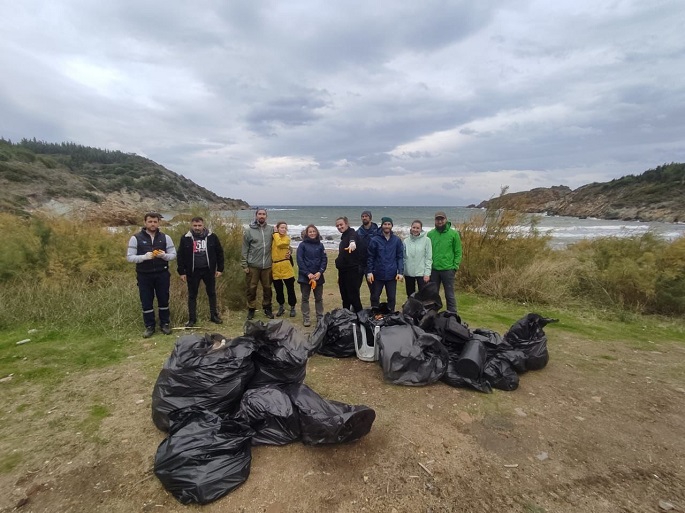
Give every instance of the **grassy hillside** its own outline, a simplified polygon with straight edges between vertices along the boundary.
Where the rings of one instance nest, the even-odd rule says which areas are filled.
[[[227,209],[248,208],[248,204],[241,200],[221,197],[188,179],[169,170],[151,160],[133,154],[98,149],[70,143],[56,144],[24,139],[17,144],[0,138],[0,211],[22,214],[41,206],[52,200],[67,202],[79,201],[96,204],[102,204],[113,199],[125,204],[127,202],[152,204],[156,208],[168,208],[190,203],[200,203]]]

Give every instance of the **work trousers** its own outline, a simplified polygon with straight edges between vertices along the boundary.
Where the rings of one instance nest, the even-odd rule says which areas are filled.
[[[170,282],[170,274],[167,270],[147,273],[143,272],[137,272],[137,282],[142,308],[144,325],[147,327],[155,327],[154,297],[157,297],[158,313],[160,325],[170,324],[169,296]]]
[[[188,303],[189,321],[193,322],[197,322],[197,298],[200,282],[204,282],[208,298],[210,313],[211,316],[218,316],[217,305],[217,301],[215,283],[215,273],[208,267],[195,270],[187,275],[186,279],[188,290]]]
[[[287,291],[288,300],[288,304],[293,308],[297,303],[294,285],[295,281],[294,277],[285,279],[279,279],[273,280],[273,285],[276,292],[276,300],[279,305],[284,305],[285,301],[284,286]]]
[[[257,289],[258,285],[261,283],[263,295],[262,301],[262,305],[265,310],[270,310],[272,302],[272,279],[271,268],[262,269],[253,267],[249,267],[249,272],[246,276],[246,284],[247,290],[246,294],[247,298],[247,306],[251,309],[256,309]]]
[[[312,291],[311,287],[309,283],[300,283],[301,299],[301,309],[304,323],[310,320],[310,309],[309,298]],[[317,322],[324,316],[323,295],[323,285],[318,285],[313,291],[315,303],[315,309]]]
[[[455,280],[456,270],[452,269],[453,270],[446,270],[440,271],[432,269],[430,282],[435,282],[438,286],[438,292],[441,284],[443,285],[446,302],[446,310],[450,312],[457,313],[457,305],[455,293]]]
[[[371,298],[371,308],[378,308],[380,304],[380,297],[383,290],[385,287],[388,309],[391,313],[395,311],[397,282],[395,279],[387,280],[383,280],[375,279],[372,285],[373,287]]]
[[[350,310],[356,313],[363,309],[360,297],[360,288],[363,277],[355,267],[351,269],[340,269],[338,273],[338,280],[339,290],[342,301],[342,307]]]

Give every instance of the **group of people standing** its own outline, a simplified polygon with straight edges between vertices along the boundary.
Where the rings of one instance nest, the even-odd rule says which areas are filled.
[[[380,226],[373,221],[371,212],[366,210],[361,213],[361,225],[356,230],[351,227],[347,217],[337,217],[335,225],[341,235],[338,254],[335,261],[342,307],[358,313],[363,308],[360,295],[361,284],[366,280],[372,309],[379,309],[381,295],[385,290],[387,310],[395,311],[397,283],[404,281],[408,297],[431,281],[443,286],[448,311],[456,313],[455,278],[462,256],[461,238],[442,211],[436,212],[434,219],[435,227],[425,234],[421,220],[412,221],[409,236],[403,240],[394,233],[392,217],[382,217]],[[283,220],[272,226],[267,223],[268,214],[265,208],[255,210],[255,217],[243,234],[241,257],[241,266],[246,276],[247,320],[254,319],[257,308],[257,290],[262,285],[262,308],[267,318],[285,315],[287,302],[290,317],[297,316],[295,282],[299,283],[303,326],[311,326],[310,296],[314,296],[315,317],[317,322],[324,316],[323,295],[328,258],[317,227],[311,223],[302,231],[302,241],[296,249],[297,277],[295,272],[288,226]],[[171,238],[159,230],[160,214],[149,213],[145,215],[143,228],[129,239],[127,261],[135,263],[146,338],[154,335],[156,324],[153,302],[157,296],[160,330],[165,334],[171,334],[169,306],[170,274],[168,270],[170,260],[177,259],[177,272],[188,289],[188,321],[185,327],[194,327],[197,321],[197,298],[200,282],[204,282],[209,301],[210,321],[222,324],[217,307],[215,280],[224,272],[224,252],[219,238],[206,228],[202,217],[193,217],[189,232],[180,237],[178,254]],[[272,311],[272,286],[276,292],[277,312]]]
[[[337,217],[335,224],[341,236],[335,264],[338,271],[338,284],[342,307],[357,312],[363,309],[360,294],[362,283],[365,279],[369,288],[371,308],[379,309],[381,295],[385,291],[388,311],[395,311],[397,283],[404,280],[407,296],[422,288],[431,281],[443,286],[448,311],[456,313],[457,309],[454,287],[456,273],[460,266],[462,255],[461,237],[441,210],[434,215],[435,227],[425,234],[420,219],[412,222],[409,236],[403,240],[393,233],[393,219],[384,216],[379,227],[372,219],[372,213],[366,209],[361,215],[361,226],[356,230],[352,228],[347,217]],[[286,224],[280,221],[274,230],[267,222],[267,209],[257,209],[255,219],[244,234],[242,250],[242,266],[247,275],[247,292],[248,320],[255,317],[258,284],[262,285],[262,307],[267,318],[273,318],[271,283],[276,290],[279,309],[276,316],[284,314],[285,298],[282,287],[287,289],[291,316],[295,316],[296,297],[294,287],[295,275]],[[302,233],[302,243],[298,246],[296,254],[298,269],[297,281],[300,286],[304,327],[311,325],[309,298],[313,292],[317,323],[323,315],[323,288],[328,260],[318,229],[315,225],[308,225]]]

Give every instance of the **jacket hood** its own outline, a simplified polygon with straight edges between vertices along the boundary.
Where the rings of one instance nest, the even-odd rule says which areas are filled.
[[[212,234],[211,230],[210,230],[206,228],[204,230],[203,237],[207,237]],[[194,236],[194,234],[192,230],[190,230],[183,236],[193,238]]]
[[[452,225],[450,221],[446,221],[446,222],[442,230],[435,228],[439,233],[443,233],[448,230],[451,229]]]
[[[268,227],[268,223],[266,223],[263,225],[259,225],[259,224],[256,219],[251,223],[250,223],[249,227],[252,228],[258,229],[262,229],[262,226],[266,227],[267,225]]]
[[[410,233],[409,237],[410,237],[411,240],[418,240],[427,236],[427,233],[423,231],[421,231],[418,236],[415,236]]]

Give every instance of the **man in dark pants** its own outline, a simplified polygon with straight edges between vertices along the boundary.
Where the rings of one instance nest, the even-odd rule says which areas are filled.
[[[219,238],[205,227],[203,217],[194,217],[191,221],[191,228],[180,240],[178,252],[177,269],[182,281],[186,282],[188,287],[188,305],[189,319],[185,326],[193,327],[197,321],[196,305],[200,281],[204,282],[208,297],[211,321],[218,324],[222,323],[217,308],[217,301],[215,285],[215,279],[222,275],[224,268],[224,253]]]
[[[169,303],[170,274],[168,268],[168,262],[176,258],[176,250],[170,237],[159,230],[160,214],[154,213],[146,213],[144,220],[145,226],[128,240],[127,261],[136,264],[137,280],[143,313],[143,320],[146,328],[143,337],[148,338],[154,334],[155,328],[154,298],[157,297],[159,321],[161,331],[166,335],[171,335]]]
[[[360,289],[362,277],[359,273],[360,265],[356,251],[357,249],[357,240],[355,230],[349,226],[348,218],[343,216],[336,219],[336,227],[341,234],[341,240],[339,246],[339,252],[335,262],[338,273],[338,282],[342,303],[342,307],[350,310],[356,313],[362,310],[362,306],[360,296]]]
[[[404,247],[401,239],[392,232],[393,222],[390,217],[383,217],[380,230],[372,237],[368,248],[367,267],[367,281],[372,285],[371,304],[372,309],[377,309],[380,305],[380,297],[383,290],[385,288],[389,312],[395,312],[397,281],[403,281],[404,265]]]
[[[362,225],[356,230],[358,247],[358,257],[360,265],[359,271],[361,275],[360,280],[360,285],[367,273],[367,259],[368,247],[371,239],[379,230],[378,225],[372,221],[372,213],[368,210],[364,210],[361,214]],[[367,282],[370,295],[372,292],[372,284]]]
[[[457,304],[455,292],[455,277],[460,265],[462,257],[462,245],[459,232],[455,230],[447,219],[446,213],[442,211],[437,211],[434,218],[435,228],[428,232],[427,237],[431,240],[432,248],[432,268],[430,281],[438,284],[438,291],[441,283],[444,290],[446,302],[446,310],[453,313],[457,313]]]

